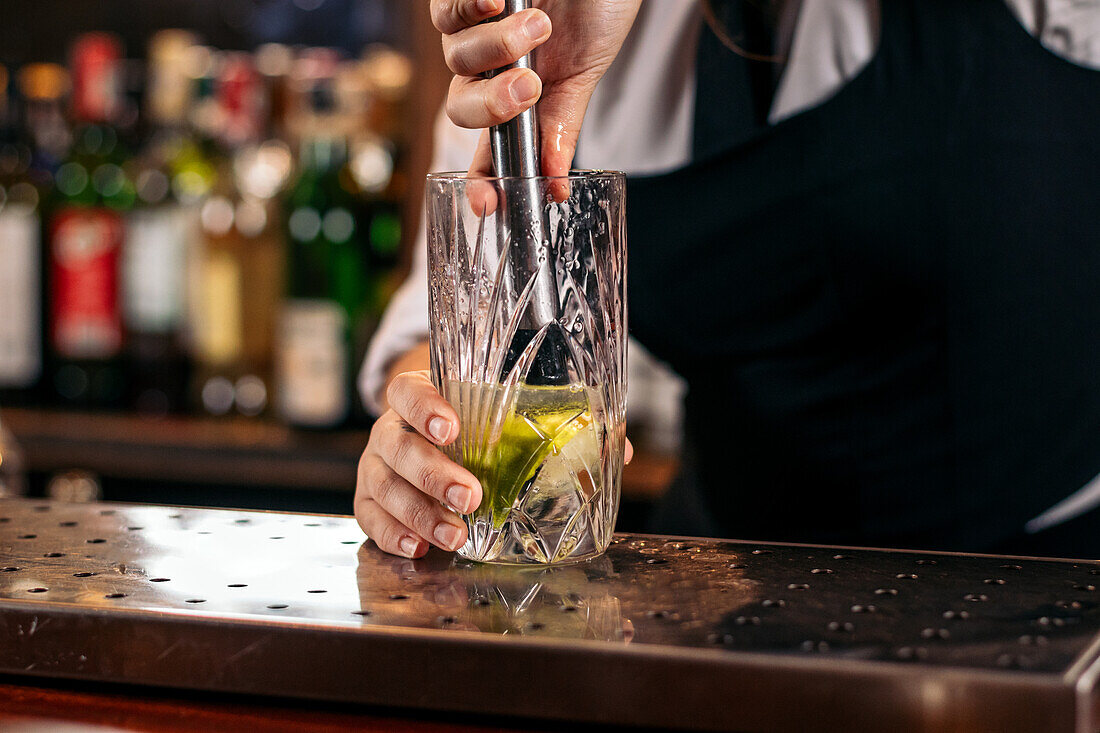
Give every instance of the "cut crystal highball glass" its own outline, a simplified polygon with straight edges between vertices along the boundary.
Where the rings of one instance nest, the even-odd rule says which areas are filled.
[[[557,178],[468,178],[462,174],[432,174],[427,181],[432,375],[435,385],[457,411],[461,424],[460,437],[444,451],[477,476],[485,492],[481,505],[465,519],[470,538],[458,554],[482,562],[550,564],[583,560],[603,553],[610,542],[618,509],[625,442],[626,370],[626,273],[625,182],[622,173],[593,171]]]

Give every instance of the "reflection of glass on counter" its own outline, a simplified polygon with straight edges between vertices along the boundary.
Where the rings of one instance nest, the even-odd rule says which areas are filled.
[[[363,619],[373,625],[426,627],[497,634],[629,642],[633,637],[633,624],[622,616],[620,601],[601,581],[614,575],[613,563],[606,556],[569,566],[545,568],[479,564],[437,552],[417,561],[387,555],[366,544],[361,549],[357,575]]]
[[[544,569],[528,569],[479,564],[455,560],[456,576],[465,580],[469,601],[466,613],[466,622],[478,630],[490,633],[527,635],[536,634],[558,638],[629,641],[633,634],[632,624],[622,617],[619,599],[591,581],[612,574],[612,563],[607,557],[600,557],[583,565]]]

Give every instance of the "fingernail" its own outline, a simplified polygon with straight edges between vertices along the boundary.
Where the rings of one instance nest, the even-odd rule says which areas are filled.
[[[461,530],[456,526],[447,522],[441,522],[436,527],[434,531],[434,536],[441,546],[449,550],[455,550],[458,546],[458,540]]]
[[[464,514],[469,512],[469,506],[472,496],[471,490],[464,486],[456,484],[448,488],[445,493],[446,500],[449,506],[459,512]]]
[[[533,13],[526,21],[523,26],[524,33],[530,40],[535,41],[543,37],[551,32],[551,27],[548,17],[542,13]]]
[[[451,428],[450,422],[444,418],[440,417],[435,417],[429,423],[429,433],[437,443],[445,443],[450,436]]]
[[[495,12],[497,11],[497,0],[478,0],[477,5],[478,11],[483,14]]]
[[[399,545],[403,553],[410,557],[414,556],[419,548],[420,541],[417,539],[410,536],[406,536],[400,540]]]
[[[514,80],[510,86],[510,94],[514,102],[518,104],[526,103],[537,96],[539,92],[539,85],[537,80],[532,73],[524,73]]]

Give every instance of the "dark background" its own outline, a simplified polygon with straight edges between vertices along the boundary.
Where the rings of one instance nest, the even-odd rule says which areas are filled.
[[[366,43],[384,41],[406,48],[411,41],[410,11],[416,0],[4,0],[0,26],[0,62],[13,67],[36,61],[64,62],[68,46],[78,33],[95,30],[113,31],[124,39],[128,56],[143,57],[149,33],[159,28],[176,27],[197,30],[205,43],[225,49],[249,50],[264,42],[275,42],[334,47],[356,56]]]

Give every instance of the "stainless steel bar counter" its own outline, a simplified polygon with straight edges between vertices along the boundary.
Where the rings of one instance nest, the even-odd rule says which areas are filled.
[[[586,564],[541,570],[465,564],[439,552],[415,562],[381,554],[348,517],[113,504],[73,505],[23,500],[0,500],[0,673],[24,679],[44,677],[524,718],[708,730],[840,730],[1095,731],[1100,725],[1096,679],[1100,668],[1100,563],[619,535],[606,556]]]

